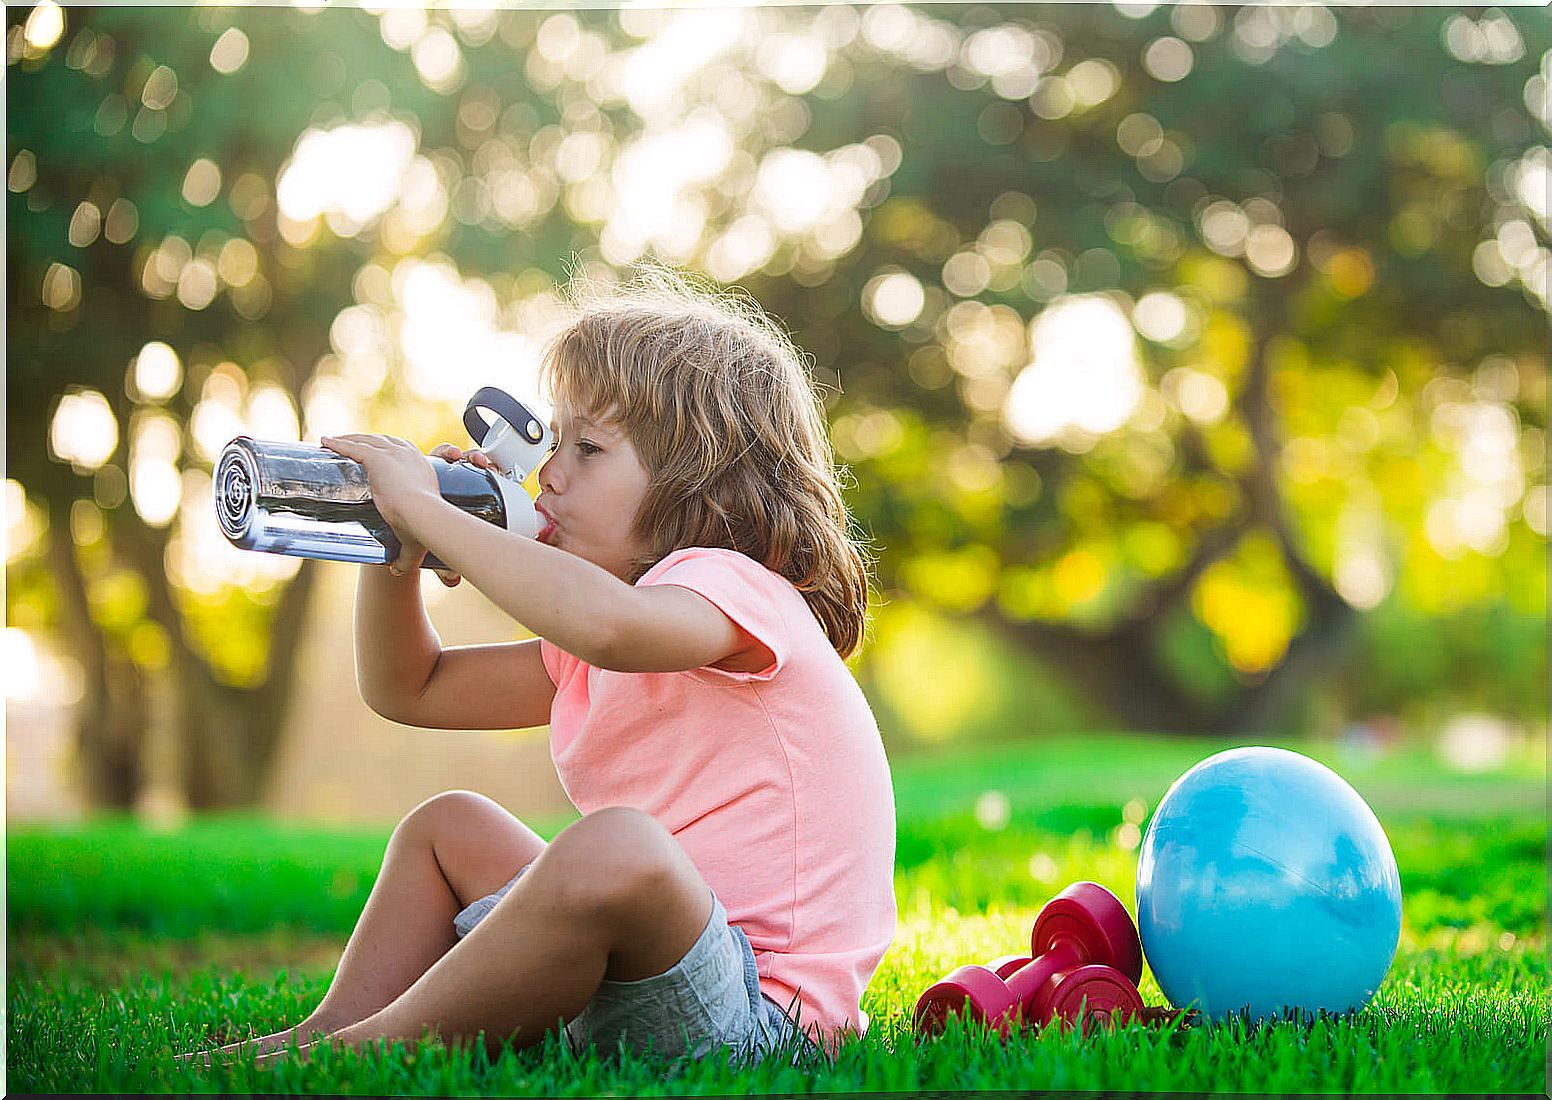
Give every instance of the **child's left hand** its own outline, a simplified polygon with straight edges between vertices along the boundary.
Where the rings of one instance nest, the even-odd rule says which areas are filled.
[[[373,504],[404,545],[400,557],[392,566],[398,572],[418,567],[426,548],[410,524],[404,510],[409,501],[422,494],[440,496],[437,478],[424,454],[406,440],[393,436],[370,434],[351,434],[333,437],[320,437],[320,445],[360,464],[366,469]]]

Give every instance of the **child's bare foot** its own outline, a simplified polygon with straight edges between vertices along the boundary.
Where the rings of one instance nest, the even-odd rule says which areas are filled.
[[[278,1048],[258,1055],[254,1061],[255,1068],[261,1069],[270,1067],[273,1063],[279,1060],[293,1057],[300,1062],[307,1062],[310,1054],[317,1044],[301,1045],[294,1053],[287,1047]]]
[[[251,1053],[260,1057],[262,1065],[263,1056],[288,1048],[294,1035],[299,1045],[304,1046],[329,1033],[330,1027],[319,1022],[309,1025],[303,1024],[265,1036],[230,1043],[212,1049],[186,1052],[175,1056],[177,1065],[210,1068],[214,1061],[238,1061]]]

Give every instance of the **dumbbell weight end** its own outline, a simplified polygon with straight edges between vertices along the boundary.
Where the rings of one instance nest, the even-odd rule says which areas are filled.
[[[1088,964],[1055,974],[1039,992],[1030,1006],[1034,1019],[1041,1027],[1055,1022],[1064,1027],[1079,1026],[1086,1036],[1096,1024],[1118,1026],[1144,1014],[1144,1006],[1139,992],[1129,977],[1112,967],[1098,964]]]
[[[984,967],[969,965],[958,968],[927,990],[918,1001],[913,1017],[913,1028],[919,1036],[938,1034],[945,1029],[949,1015],[958,1014],[983,1021],[1001,1037],[1006,1038],[1018,1018],[1018,1003],[1005,983]]]

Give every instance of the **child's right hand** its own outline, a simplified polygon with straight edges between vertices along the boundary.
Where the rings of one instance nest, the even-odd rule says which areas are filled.
[[[474,465],[484,469],[495,468],[492,460],[483,452],[477,449],[462,451],[455,445],[448,443],[438,445],[431,450],[431,455],[442,458],[447,462],[467,461]]]
[[[484,452],[474,449],[463,451],[453,444],[443,443],[433,448],[430,453],[433,457],[438,457],[448,462],[467,461],[476,466],[483,469],[493,468],[493,462]],[[451,587],[458,585],[461,581],[461,576],[449,570],[436,569],[433,570],[446,586]]]

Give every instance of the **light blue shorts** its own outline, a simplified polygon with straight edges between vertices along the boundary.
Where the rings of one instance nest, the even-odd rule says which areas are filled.
[[[680,961],[661,974],[634,981],[605,980],[580,1014],[565,1025],[565,1036],[571,1049],[579,1054],[591,1043],[606,1055],[623,1046],[639,1054],[650,1051],[663,1056],[701,1058],[722,1046],[729,1047],[732,1059],[750,1064],[780,1056],[792,1065],[824,1054],[777,1002],[760,992],[755,955],[741,927],[729,924],[724,906],[712,891],[713,909],[705,929]],[[456,915],[453,928],[460,939],[484,919],[526,870],[525,866],[503,888],[472,903]]]

